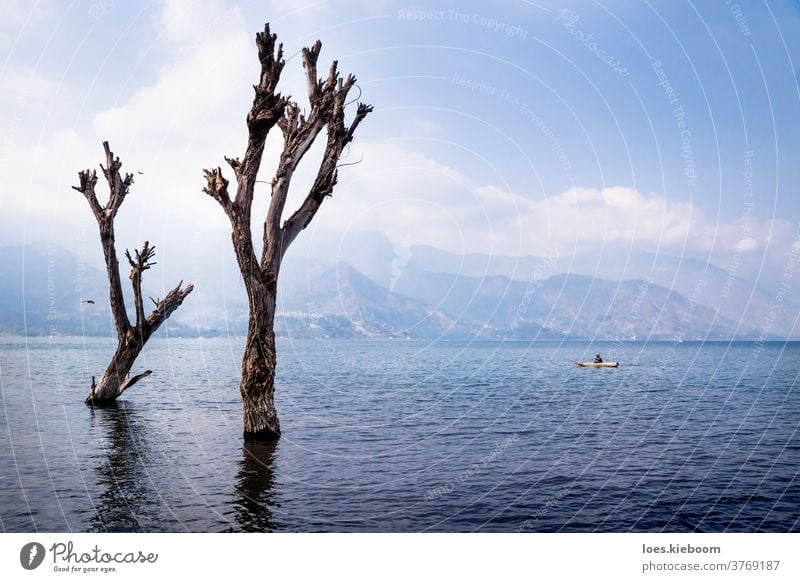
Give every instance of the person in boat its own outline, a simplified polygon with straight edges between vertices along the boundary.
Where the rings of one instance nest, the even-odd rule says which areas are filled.
[[[598,354],[600,353],[596,354],[594,359],[594,363],[603,363],[603,360],[600,354]]]

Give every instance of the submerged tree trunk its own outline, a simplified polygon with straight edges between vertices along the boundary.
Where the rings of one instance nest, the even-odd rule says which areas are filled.
[[[99,382],[95,384],[93,376],[90,391],[86,398],[86,403],[95,404],[114,401],[126,390],[141,379],[150,375],[152,371],[148,370],[131,377],[130,372],[136,359],[149,338],[180,305],[193,288],[192,283],[182,288],[182,281],[161,300],[151,299],[155,307],[149,316],[145,316],[141,284],[142,274],[154,264],[155,247],[146,240],[141,250],[136,250],[133,257],[128,250],[125,254],[131,267],[130,279],[132,283],[136,316],[135,325],[130,323],[124,301],[115,244],[114,219],[133,182],[133,174],[121,175],[120,171],[122,164],[110,149],[108,142],[103,142],[107,166],[100,165],[109,186],[109,199],[105,206],[100,205],[95,192],[97,172],[87,170],[79,172],[80,185],[72,188],[82,193],[87,200],[98,223],[99,230],[109,282],[109,299],[117,333],[118,344],[115,353]]]
[[[86,399],[87,403],[100,403],[114,400],[136,382],[149,375],[152,371],[148,370],[131,378],[129,374],[137,357],[144,345],[132,339],[130,342],[125,341],[119,343],[113,356],[99,382],[93,386]]]
[[[281,432],[277,413],[274,402],[274,383],[276,367],[276,356],[274,328],[275,293],[265,289],[260,291],[256,301],[251,301],[250,307],[248,331],[242,362],[242,375],[240,385],[240,391],[243,403],[243,428],[246,435],[259,439],[277,439]]]
[[[281,46],[267,24],[263,33],[255,35],[262,70],[252,106],[247,116],[248,142],[244,158],[225,158],[236,176],[236,195],[232,200],[228,191],[229,183],[219,167],[204,171],[207,183],[203,191],[219,203],[231,222],[233,245],[249,301],[249,326],[244,353],[240,389],[243,401],[243,425],[245,438],[276,438],[280,436],[280,428],[274,402],[274,382],[276,361],[274,323],[278,273],[285,252],[298,235],[313,219],[326,197],[331,196],[338,177],[337,165],[345,146],[351,142],[357,127],[373,107],[359,102],[350,125],[344,124],[348,92],[356,84],[355,76],[340,77],[337,62],[333,61],[326,80],[317,77],[317,62],[321,49],[320,41],[302,51],[310,107],[306,116],[298,104],[280,95],[276,90],[285,63]],[[251,213],[254,193],[267,136],[276,124],[283,134],[283,149],[271,185],[271,198],[264,226],[262,255],[259,262],[253,249],[251,226]],[[291,181],[300,161],[323,130],[327,132],[327,141],[314,183],[298,209],[281,224]]]

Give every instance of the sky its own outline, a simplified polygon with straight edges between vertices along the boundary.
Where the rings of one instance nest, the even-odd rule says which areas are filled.
[[[146,239],[194,262],[212,252],[230,252],[227,220],[215,201],[203,194],[202,168],[225,166],[223,156],[243,156],[246,139],[245,118],[259,70],[253,36],[269,21],[288,56],[280,90],[306,107],[300,48],[322,40],[321,72],[336,58],[342,71],[357,75],[359,99],[375,105],[345,156],[338,186],[298,245],[306,250],[378,230],[399,247],[425,243],[457,253],[477,252],[502,255],[617,253],[621,260],[635,250],[701,258],[755,280],[769,271],[778,280],[800,250],[800,163],[800,90],[798,83],[800,4],[796,1],[526,1],[488,2],[390,1],[162,1],[84,0],[72,2],[5,0],[0,9],[0,245],[54,243],[96,260],[100,252],[93,218],[82,196],[73,190],[78,170],[98,167],[106,139],[136,180],[118,218],[118,245],[136,246]],[[294,181],[287,208],[298,205],[310,185],[322,148],[313,148]],[[278,130],[270,138],[260,178],[269,182],[281,144]],[[253,222],[260,224],[266,214],[268,190],[257,191]]]

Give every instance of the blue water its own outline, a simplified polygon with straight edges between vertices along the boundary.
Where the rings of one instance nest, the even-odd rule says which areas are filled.
[[[800,389],[800,343],[625,343],[532,343],[281,341],[277,401],[284,435],[277,445],[242,443],[238,381],[241,339],[153,339],[136,367],[154,369],[154,375],[132,388],[114,408],[93,410],[82,403],[92,374],[98,375],[114,347],[113,340],[92,338],[0,338],[0,528],[4,531],[504,531],[797,531],[800,527]],[[622,362],[620,369],[581,369],[567,360],[589,358],[597,350]]]

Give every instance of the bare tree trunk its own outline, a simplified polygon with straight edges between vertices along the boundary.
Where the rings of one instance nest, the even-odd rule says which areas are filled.
[[[301,113],[301,106],[275,92],[284,66],[282,45],[276,45],[276,35],[271,34],[268,23],[263,33],[255,35],[262,70],[252,106],[247,116],[248,142],[244,158],[225,158],[236,176],[236,195],[232,201],[228,191],[229,183],[219,167],[204,171],[207,183],[203,191],[219,202],[231,222],[233,245],[249,300],[249,321],[240,388],[243,401],[244,437],[277,438],[281,433],[274,401],[274,384],[276,360],[274,326],[277,280],[281,262],[288,247],[315,216],[325,198],[331,195],[337,180],[337,165],[344,148],[353,138],[356,129],[373,107],[359,102],[350,125],[344,124],[348,93],[357,80],[350,74],[345,80],[339,76],[336,60],[332,63],[326,80],[317,77],[317,62],[321,49],[320,41],[302,51],[310,109],[307,116]],[[253,249],[251,226],[251,213],[255,187],[267,136],[276,124],[283,134],[283,150],[271,184],[271,198],[264,226],[262,255],[259,262]],[[327,142],[315,181],[300,207],[280,225],[292,178],[299,163],[323,130],[327,130]]]
[[[86,398],[86,403],[95,404],[113,401],[132,385],[153,372],[148,370],[131,377],[130,372],[136,359],[149,338],[180,305],[193,288],[192,283],[182,288],[182,281],[161,300],[151,299],[155,307],[149,316],[145,316],[141,284],[142,274],[154,264],[155,248],[145,241],[141,251],[135,250],[135,259],[127,250],[125,254],[131,267],[130,279],[132,283],[136,315],[135,325],[131,325],[125,306],[115,246],[114,219],[133,182],[133,174],[120,174],[122,164],[110,149],[108,142],[103,142],[107,166],[100,165],[109,186],[109,199],[105,206],[100,205],[95,192],[97,172],[87,170],[79,172],[80,185],[72,188],[82,193],[87,200],[97,221],[109,282],[109,298],[117,332],[118,344],[114,355],[97,385],[93,377],[90,391]]]
[[[274,402],[274,383],[276,368],[276,355],[274,329],[274,315],[276,300],[276,293],[259,284],[255,299],[250,301],[248,330],[242,363],[242,375],[240,385],[240,391],[243,403],[243,425],[245,434],[258,439],[277,439],[280,435],[280,426]]]
[[[87,403],[99,403],[113,401],[134,383],[150,374],[150,369],[130,379],[129,375],[130,371],[143,346],[143,345],[132,338],[130,342],[120,342],[113,356],[100,380],[93,388],[87,398]]]

